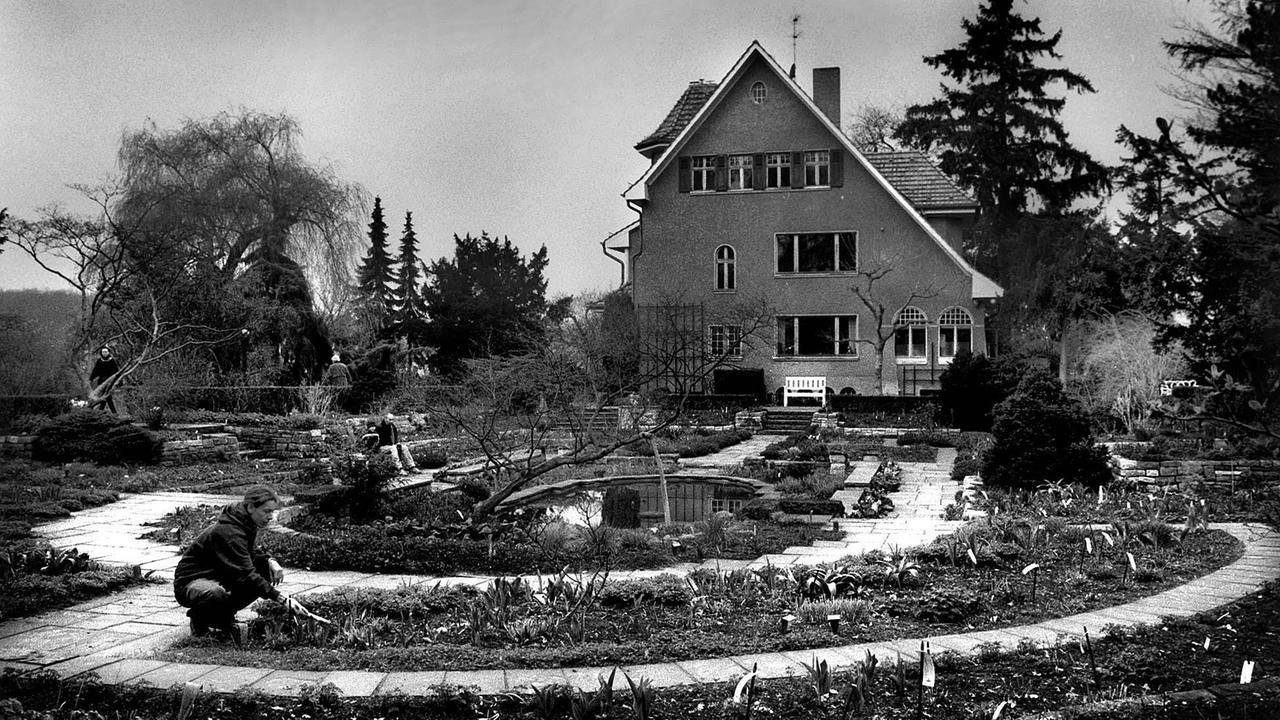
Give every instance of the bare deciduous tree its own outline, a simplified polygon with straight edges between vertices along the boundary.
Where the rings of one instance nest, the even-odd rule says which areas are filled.
[[[869,322],[861,323],[857,342],[869,346],[875,354],[875,386],[877,394],[884,394],[884,365],[886,348],[892,342],[899,327],[896,323],[900,310],[919,301],[937,296],[946,287],[936,285],[916,272],[911,274],[912,279],[895,288],[887,278],[897,271],[900,277],[905,277],[914,260],[895,253],[880,253],[868,258],[860,258],[855,283],[850,289],[866,311]]]

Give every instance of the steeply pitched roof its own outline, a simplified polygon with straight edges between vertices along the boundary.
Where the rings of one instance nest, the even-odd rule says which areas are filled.
[[[894,151],[890,152],[863,152],[864,156],[888,182],[892,185],[917,209],[923,211],[977,207],[976,201],[961,189],[924,155],[914,151]]]
[[[672,121],[672,128],[679,127],[671,141],[654,143],[641,152],[647,154],[652,153],[653,162],[643,175],[628,187],[622,196],[629,201],[646,201],[650,183],[677,157],[681,147],[722,100],[728,87],[732,87],[750,61],[758,58],[831,134],[859,164],[863,166],[900,205],[912,219],[959,268],[971,276],[972,298],[995,298],[1003,295],[1003,289],[975,269],[952,247],[945,241],[914,206],[852,143],[849,139],[816,105],[813,101],[765,50],[758,41],[753,41],[719,85],[709,85],[711,93],[700,102],[679,103],[667,119]],[[688,112],[692,117],[680,124],[680,116]]]
[[[691,82],[674,106],[655,131],[634,146],[637,151],[644,153],[649,150],[669,145],[689,123],[718,87],[716,84],[699,80]]]

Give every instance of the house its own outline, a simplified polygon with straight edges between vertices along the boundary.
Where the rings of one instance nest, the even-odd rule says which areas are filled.
[[[654,132],[634,146],[652,165],[623,195],[640,219],[604,241],[603,247],[625,257],[625,276],[636,308],[696,307],[709,353],[730,355],[736,367],[762,370],[766,391],[779,392],[790,379],[821,378],[829,392],[868,394],[916,394],[936,387],[938,375],[960,350],[986,350],[985,312],[1003,290],[967,263],[959,252],[962,236],[976,218],[977,204],[920,154],[909,152],[861,153],[840,129],[840,68],[815,68],[812,94],[807,93],[754,41],[720,83],[692,82]],[[744,307],[767,307],[762,331],[749,333],[740,325]]]

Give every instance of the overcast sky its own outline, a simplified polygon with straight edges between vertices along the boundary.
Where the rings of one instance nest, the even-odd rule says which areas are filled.
[[[648,165],[631,147],[654,129],[691,79],[720,80],[755,38],[785,67],[792,62],[791,16],[799,13],[798,79],[808,91],[813,67],[841,66],[845,116],[863,103],[909,105],[935,96],[942,77],[920,61],[961,41],[960,20],[975,15],[979,0],[839,0],[807,2],[648,0],[641,2],[523,1],[340,2],[335,0],[154,2],[0,0],[0,206],[23,218],[50,202],[88,211],[67,183],[91,183],[113,173],[120,134],[152,120],[163,128],[235,108],[288,113],[301,124],[307,158],[333,164],[342,177],[381,197],[395,239],[409,209],[426,259],[452,253],[452,234],[504,234],[526,252],[548,246],[552,294],[611,289],[618,283],[618,266],[600,255],[599,240],[635,219],[619,195]],[[1119,160],[1113,136],[1119,123],[1150,132],[1156,116],[1185,114],[1161,89],[1177,83],[1159,41],[1178,36],[1179,24],[1211,22],[1206,0],[1032,0],[1020,8],[1024,16],[1039,16],[1047,33],[1062,28],[1062,63],[1092,80],[1097,94],[1069,98],[1064,119],[1073,141],[1107,163]],[[56,287],[54,282],[10,249],[0,254],[0,288]]]

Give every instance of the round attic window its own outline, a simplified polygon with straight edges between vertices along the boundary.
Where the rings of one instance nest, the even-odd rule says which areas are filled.
[[[750,87],[750,94],[752,102],[756,104],[762,104],[765,100],[767,96],[767,89],[764,83],[757,81]]]

